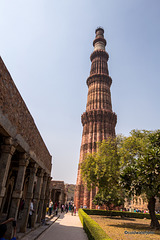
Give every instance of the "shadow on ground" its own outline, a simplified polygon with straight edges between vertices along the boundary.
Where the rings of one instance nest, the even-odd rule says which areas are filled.
[[[149,225],[147,224],[133,223],[134,224],[130,223],[126,223],[122,224],[114,224],[116,225],[112,224],[110,224],[112,225],[108,224],[109,226],[117,228],[126,228],[134,230],[145,231],[149,231],[156,232],[156,234],[160,235],[160,230],[157,230],[151,229]]]
[[[107,216],[103,216],[104,220],[105,218],[108,219],[116,220],[120,220],[124,221],[122,220],[129,221],[135,221],[135,219],[131,218],[133,219],[129,218],[125,218],[124,216],[124,218],[113,216],[114,217]],[[91,216],[90,216],[91,218],[93,217]],[[103,217],[101,216],[100,216],[101,218]]]
[[[44,240],[42,239],[53,240],[88,240],[88,239],[81,225],[78,225],[77,218],[78,216],[66,216],[69,214],[70,215],[70,213],[67,213],[67,215],[65,215],[61,214],[60,218],[45,232],[38,237],[37,240]],[[67,218],[63,220],[62,220],[65,216]]]
[[[17,233],[17,239],[28,240],[33,240],[37,238],[53,224],[53,223],[58,219],[56,218],[60,216],[58,215],[59,216],[54,215],[50,216],[47,216],[46,219],[46,224],[36,224],[35,227],[36,228],[28,229],[28,227],[25,233]],[[63,219],[63,216],[62,217]]]

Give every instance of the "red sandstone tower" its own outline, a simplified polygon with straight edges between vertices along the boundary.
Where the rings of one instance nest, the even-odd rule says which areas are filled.
[[[112,81],[108,71],[108,60],[109,56],[107,52],[105,51],[106,41],[104,38],[104,30],[101,28],[97,28],[95,32],[96,33],[96,37],[93,42],[94,50],[90,57],[91,63],[92,61],[90,75],[87,80],[88,89],[88,93],[86,111],[81,115],[81,120],[83,127],[82,139],[80,152],[80,156],[79,163],[83,162],[86,153],[91,153],[96,152],[97,143],[111,136],[115,136],[115,128],[117,120],[116,114],[112,112],[111,95],[110,88]],[[96,193],[97,189],[93,188],[89,192],[84,182],[83,183],[80,171],[80,167],[78,167],[77,181],[76,185],[75,196],[74,202],[75,202],[77,208],[80,208],[81,206],[86,207],[91,209],[96,207],[91,203]]]

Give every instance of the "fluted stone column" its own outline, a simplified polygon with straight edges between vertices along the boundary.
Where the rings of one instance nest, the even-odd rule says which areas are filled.
[[[12,157],[16,149],[16,145],[12,138],[10,136],[9,138],[5,138],[5,142],[4,145],[1,146],[1,151],[2,151],[0,159],[0,167],[1,171],[0,178],[0,209],[1,207],[3,198],[4,198],[6,190],[6,183],[10,166],[11,160]]]
[[[101,142],[102,140],[102,121],[101,123],[102,119],[100,115],[98,115],[97,130],[97,143]],[[91,199],[90,204],[90,208],[92,209],[96,209],[96,206],[93,202],[94,199],[96,194],[96,188],[94,187],[92,187],[90,197]],[[98,145],[97,148],[98,150]]]
[[[20,153],[22,154],[19,154],[19,164],[18,173],[17,175],[15,187],[12,196],[11,206],[10,208],[9,217],[17,218],[18,211],[20,200],[22,197],[22,190],[24,182],[25,172],[26,174],[26,168],[29,162],[28,157],[28,155],[24,153]]]
[[[34,182],[37,170],[37,165],[36,163],[32,163],[29,169],[30,171],[29,181],[28,186],[27,193],[26,195],[24,208],[23,215],[21,222],[20,232],[21,230],[21,232],[25,232],[26,230],[27,225],[28,221],[29,214],[31,201],[33,197]]]
[[[87,153],[92,153],[92,149],[94,145],[92,144],[93,140],[93,115],[90,115],[89,120],[90,121],[89,124],[89,129],[88,142],[88,146]],[[84,184],[84,207],[85,205],[88,209],[90,206],[90,192],[87,187],[87,184]]]
[[[45,219],[47,204],[49,203],[50,197],[50,187],[51,179],[53,179],[49,176],[47,181],[47,185],[46,190],[44,203],[42,217],[42,219]]]
[[[89,128],[88,142],[88,146],[87,153],[92,153],[92,143],[93,139],[92,141],[93,135],[93,120],[92,116],[90,117]]]
[[[32,227],[34,227],[37,219],[37,214],[38,214],[37,212],[40,198],[42,186],[43,181],[44,171],[43,169],[38,169],[37,176],[37,182],[34,195],[33,197],[34,199],[34,211],[32,217]]]
[[[95,119],[95,118],[94,116],[93,130],[93,142],[92,155],[95,151],[96,153],[96,149],[97,135],[97,123]]]
[[[43,178],[43,182],[42,186],[40,199],[39,204],[38,214],[37,221],[39,223],[41,223],[42,216],[44,203],[45,197],[46,187],[47,185],[48,175],[49,174],[45,173]]]
[[[80,207],[84,205],[84,185],[82,184],[80,188],[81,192],[80,193]]]

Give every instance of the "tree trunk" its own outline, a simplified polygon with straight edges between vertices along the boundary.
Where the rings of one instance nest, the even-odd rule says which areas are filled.
[[[156,219],[155,209],[155,205],[156,201],[155,197],[151,197],[148,202],[148,207],[151,219],[151,222],[150,227],[156,229],[160,229],[160,227],[157,217]]]

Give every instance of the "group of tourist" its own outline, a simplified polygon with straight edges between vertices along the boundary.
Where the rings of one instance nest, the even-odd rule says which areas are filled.
[[[127,208],[129,209],[124,208],[120,210],[123,211],[127,211],[137,213],[149,213],[149,211],[147,210],[141,210],[137,208],[138,209],[133,208],[135,209]],[[159,214],[160,212],[158,209],[157,211],[154,212],[157,214]]]
[[[46,210],[47,214],[50,216],[51,216],[53,212],[53,215],[55,212],[56,216],[58,214],[59,204],[57,202],[53,203],[51,199],[49,203],[49,204]]]
[[[47,213],[50,217],[53,214],[58,215],[58,210],[61,209],[61,213],[66,213],[70,212],[72,216],[75,215],[76,215],[76,206],[71,202],[65,204],[61,204],[61,205],[56,202],[54,203],[50,200],[49,204],[47,208]],[[11,218],[0,224],[0,240],[5,240],[5,235],[7,231],[7,226],[11,221],[14,230],[13,237],[11,240],[16,240],[16,222],[14,218]],[[33,212],[34,214],[33,199],[30,204],[29,214],[28,221],[28,228],[31,228],[31,223]],[[23,201],[23,209],[25,203]],[[20,205],[21,207],[21,204]]]
[[[57,215],[60,208],[61,212],[62,213],[67,212],[65,213],[71,212],[72,216],[74,212],[74,215],[76,215],[76,206],[73,206],[75,205],[71,202],[65,204],[61,204],[61,205],[56,202],[54,204],[51,199],[49,203],[49,204],[46,210],[48,215],[51,216],[53,214]]]

